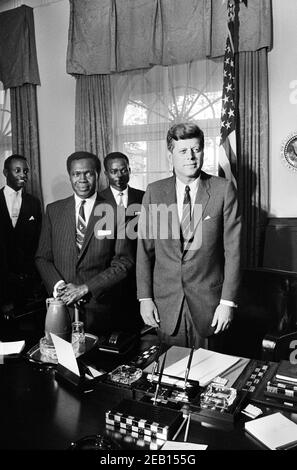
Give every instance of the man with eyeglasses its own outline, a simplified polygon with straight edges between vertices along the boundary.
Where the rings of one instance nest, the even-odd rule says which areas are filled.
[[[139,224],[136,273],[137,277],[137,288],[142,318],[146,324],[156,327],[162,341],[172,345],[200,348],[205,347],[223,352],[224,341],[236,310],[240,278],[240,242],[241,222],[235,188],[231,182],[225,179],[210,175],[202,171],[204,152],[204,133],[195,123],[188,122],[172,125],[167,134],[167,145],[174,173],[172,177],[149,184],[145,194]]]
[[[118,238],[117,233],[116,218],[110,216],[106,230],[97,230],[97,224],[105,213],[105,201],[97,194],[97,185],[101,169],[101,165],[97,156],[89,152],[79,151],[70,155],[67,160],[67,169],[74,195],[48,205],[36,257],[36,263],[39,271],[49,293],[63,300],[67,306],[72,307],[76,304],[82,304],[80,320],[84,321],[86,331],[99,335],[109,334],[112,330],[124,329],[124,319],[115,306],[118,286],[127,276],[134,266],[134,261],[129,241],[126,237]]]
[[[109,184],[108,188],[100,192],[100,196],[108,203],[120,212],[122,208],[125,219],[125,223],[126,235],[132,243],[134,259],[136,260],[137,240],[137,224],[142,202],[144,191],[132,187],[128,184],[130,179],[131,171],[128,157],[124,153],[118,152],[111,152],[104,159],[105,174],[108,180]],[[143,324],[139,310],[139,305],[136,295],[136,281],[135,270],[130,273],[128,278],[121,284],[121,293],[119,293],[119,304],[124,305],[127,313],[127,324],[129,323],[131,329],[139,329]]]
[[[12,318],[19,313],[24,313],[28,299],[33,300],[41,291],[41,282],[35,267],[34,258],[38,243],[41,226],[42,214],[40,201],[25,190],[29,175],[29,167],[25,156],[14,154],[5,159],[3,173],[6,179],[6,185],[0,191],[1,242],[0,259],[0,309],[6,319]]]

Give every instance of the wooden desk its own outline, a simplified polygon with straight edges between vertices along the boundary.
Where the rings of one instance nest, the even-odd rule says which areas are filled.
[[[70,443],[88,435],[101,433],[105,432],[105,412],[117,404],[120,400],[118,395],[107,390],[96,390],[92,392],[79,395],[68,390],[56,382],[53,369],[43,369],[21,357],[18,361],[11,361],[0,365],[0,400],[1,432],[0,449],[52,450],[69,449]],[[227,431],[217,428],[204,426],[197,422],[191,422],[188,438],[188,442],[207,444],[209,450],[244,450],[263,449],[263,446],[247,435],[242,427],[247,418],[241,414],[235,428]],[[117,356],[97,351],[91,361],[96,363],[98,368],[105,368],[111,370],[124,361]],[[141,341],[140,350],[144,350],[156,341],[156,337],[148,336]],[[183,430],[178,440],[183,440]],[[125,443],[126,448],[130,447]]]

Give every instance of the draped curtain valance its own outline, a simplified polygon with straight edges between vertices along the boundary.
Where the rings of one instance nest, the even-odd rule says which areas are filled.
[[[3,84],[5,89],[20,86],[26,83],[36,85],[40,85],[40,81],[36,51],[34,22],[33,9],[24,5],[23,6],[0,13],[0,80]]]
[[[227,12],[226,1],[217,0],[76,0],[70,0],[70,17],[67,59],[67,73],[83,75],[102,74],[147,68],[156,65],[169,65],[186,63],[207,57],[223,57],[227,32]],[[264,47],[272,49],[272,11],[271,0],[247,0],[245,4],[241,2],[239,14],[239,32],[238,51],[255,51]]]

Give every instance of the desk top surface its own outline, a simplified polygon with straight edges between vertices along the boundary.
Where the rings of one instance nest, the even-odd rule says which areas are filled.
[[[5,361],[0,367],[0,411],[2,435],[0,441],[0,449],[51,450],[68,449],[70,444],[88,435],[105,433],[105,412],[118,404],[121,399],[120,393],[95,388],[92,392],[80,394],[73,392],[62,386],[56,381],[53,368],[41,367],[28,361],[24,355],[16,360]],[[243,426],[247,418],[241,413],[234,429],[224,430],[216,427],[202,424],[196,421],[191,422],[188,438],[188,442],[207,444],[209,450],[244,450],[263,449],[263,445],[259,444],[244,431]],[[96,349],[86,362],[108,371],[112,370],[119,364],[126,363],[139,352],[143,351],[157,342],[157,338],[151,334],[143,337],[137,350],[124,358],[113,354],[100,352]],[[261,407],[264,412],[270,411],[264,407]],[[183,432],[179,438],[183,439]]]

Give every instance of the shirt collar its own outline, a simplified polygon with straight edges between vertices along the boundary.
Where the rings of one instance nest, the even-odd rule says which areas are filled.
[[[120,191],[116,189],[111,186],[110,187],[111,190],[115,198],[116,198],[120,195],[118,194],[121,193],[125,196],[129,195],[128,194],[128,184],[127,186],[124,190]]]
[[[176,177],[176,185],[177,191],[181,192],[183,193],[185,189],[186,186],[189,186],[191,192],[194,193],[198,189],[200,178],[200,174],[197,178],[190,183],[184,184],[186,183],[184,183]]]
[[[95,201],[97,197],[97,193],[96,192],[90,197],[85,199],[86,203],[90,203]],[[75,202],[75,206],[76,208],[80,206],[81,202],[83,199],[79,197],[75,194],[74,193]]]
[[[11,196],[15,194],[15,193],[20,194],[22,194],[22,187],[19,191],[15,191],[14,189],[7,185],[5,185],[4,190],[5,194],[9,196]]]

